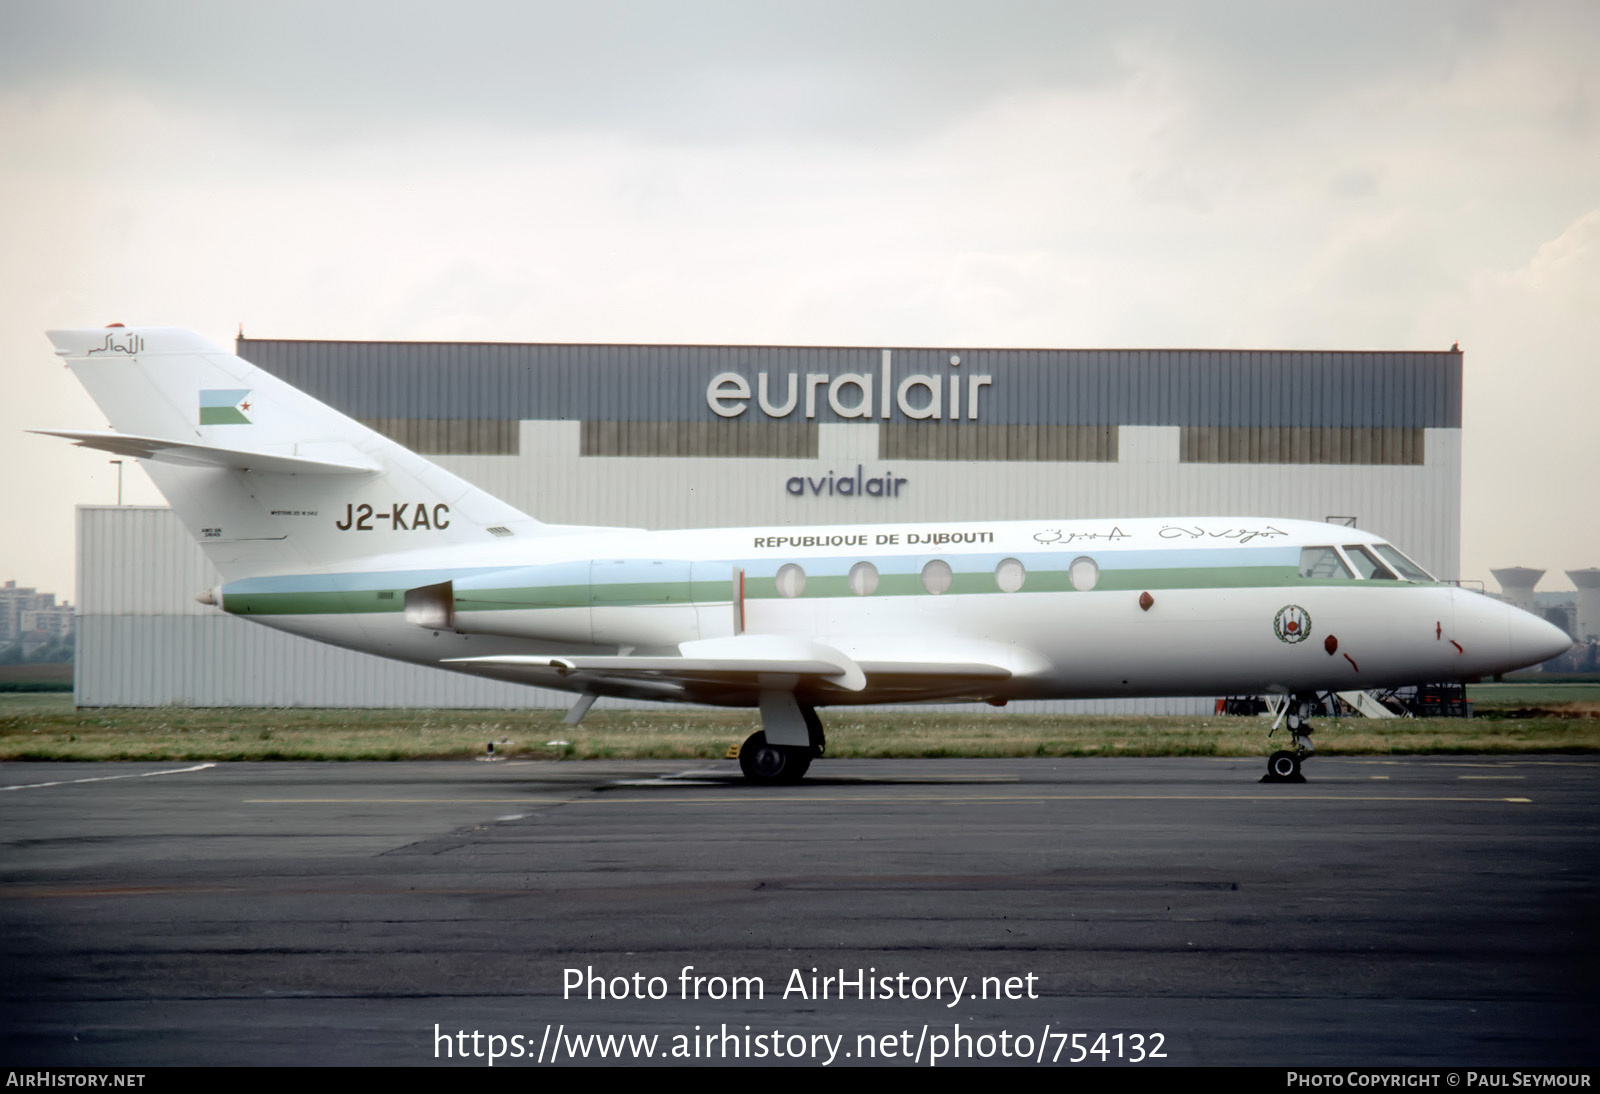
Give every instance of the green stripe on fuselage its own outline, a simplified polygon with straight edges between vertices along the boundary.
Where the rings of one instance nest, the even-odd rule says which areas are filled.
[[[311,592],[301,591],[229,593],[224,590],[224,610],[232,614],[273,615],[340,614],[382,613],[404,611],[404,590],[320,591]]]
[[[457,594],[457,612],[560,609],[727,602],[733,594],[728,581],[615,583],[596,590],[587,584],[464,590]],[[1407,583],[1300,578],[1296,567],[1274,566],[1241,566],[1101,569],[1093,591],[1154,591],[1180,589],[1347,587],[1397,587]],[[225,592],[225,611],[243,615],[369,614],[404,611],[405,589],[341,591],[292,589],[294,578],[254,579],[255,585],[267,580],[287,586],[280,591]],[[809,575],[800,599],[854,598],[846,574]],[[1067,568],[1055,569],[1036,568],[1028,570],[1021,592],[1074,592]],[[926,596],[918,573],[882,573],[872,597]],[[968,595],[1007,595],[998,588],[993,571],[954,573],[950,593]],[[774,577],[749,577],[745,586],[746,600],[781,600]]]

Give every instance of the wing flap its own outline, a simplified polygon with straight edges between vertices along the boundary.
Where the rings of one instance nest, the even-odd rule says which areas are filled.
[[[468,658],[450,659],[447,663],[495,665],[504,667],[549,668],[564,676],[577,674],[602,677],[659,679],[699,683],[726,683],[741,687],[756,683],[764,676],[822,677],[831,681],[846,675],[846,670],[828,662],[811,660],[750,660],[680,657],[600,656],[557,657],[524,655],[502,655]]]
[[[1014,674],[1012,670],[998,664],[959,661],[860,661],[860,665],[870,680],[885,677],[948,677],[972,680],[1002,680],[1011,678]]]

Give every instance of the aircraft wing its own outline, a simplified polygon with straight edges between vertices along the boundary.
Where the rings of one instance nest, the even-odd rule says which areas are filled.
[[[681,643],[681,656],[631,656],[577,655],[565,657],[530,655],[507,655],[453,659],[452,663],[553,669],[564,676],[580,674],[627,679],[652,679],[672,682],[726,684],[742,687],[763,684],[763,677],[819,678],[850,691],[860,691],[865,677],[857,664],[835,648],[810,640],[762,635],[743,635]]]
[[[365,474],[380,470],[378,466],[367,461],[347,445],[341,445],[337,458],[315,458],[299,454],[279,454],[227,448],[199,443],[122,433],[109,430],[32,430],[31,432],[68,439],[78,446],[92,448],[131,458],[148,459],[187,466],[218,467],[278,474]]]
[[[914,680],[925,686],[935,680],[953,691],[1009,678],[1013,671],[999,664],[929,658],[857,661],[833,647],[818,642],[774,636],[746,635],[682,643],[680,656],[504,655],[451,659],[452,664],[474,664],[505,669],[552,670],[575,683],[595,684],[594,691],[605,691],[608,685],[639,684],[672,687],[713,702],[712,693],[721,690],[741,692],[821,687],[845,693],[859,693],[871,688],[899,688]]]

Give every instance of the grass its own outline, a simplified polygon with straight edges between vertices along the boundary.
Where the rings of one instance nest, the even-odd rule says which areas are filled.
[[[1559,708],[1574,704],[1600,704],[1600,682],[1593,681],[1551,682],[1517,680],[1497,683],[1468,685],[1468,694],[1478,707],[1490,712],[1518,707],[1534,707]]]
[[[577,727],[562,726],[560,711],[525,711],[201,708],[74,709],[67,694],[0,694],[0,760],[382,760],[460,758],[483,754],[492,740],[498,754],[547,759],[711,759],[759,727],[751,711],[595,711]],[[1261,756],[1269,748],[1264,719],[1212,716],[1063,716],[981,711],[952,714],[890,709],[869,713],[826,714],[829,757],[918,757]],[[1508,716],[1527,701],[1518,694],[1478,700],[1481,715],[1473,719],[1319,720],[1319,751],[1326,755],[1448,753],[1600,753],[1600,706],[1579,699],[1533,716]]]

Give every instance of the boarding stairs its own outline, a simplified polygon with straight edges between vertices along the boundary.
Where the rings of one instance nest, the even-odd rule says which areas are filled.
[[[1364,691],[1341,691],[1336,693],[1338,698],[1354,711],[1365,717],[1390,719],[1410,716],[1410,712],[1398,713],[1386,704],[1374,692]]]

